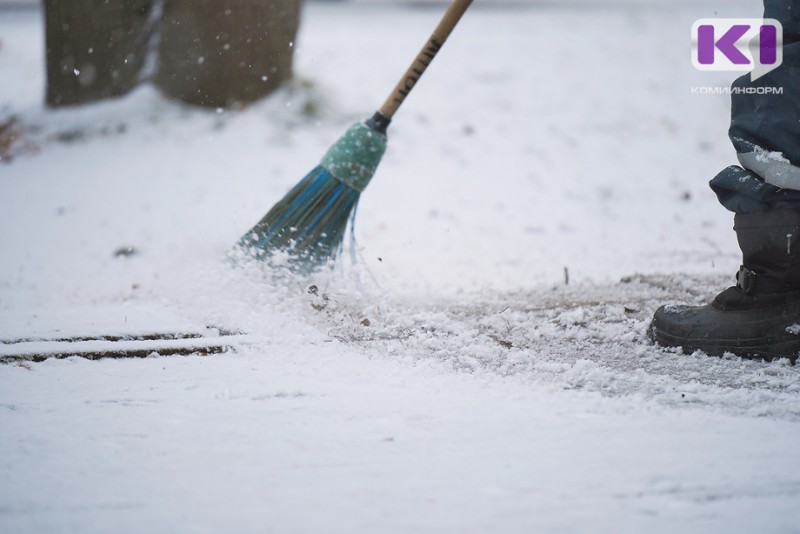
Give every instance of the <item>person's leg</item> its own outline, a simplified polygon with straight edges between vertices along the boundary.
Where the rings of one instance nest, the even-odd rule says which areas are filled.
[[[723,206],[734,213],[734,227],[744,257],[735,285],[719,294],[710,305],[696,307],[667,305],[657,310],[649,330],[650,337],[659,344],[693,350],[699,349],[717,355],[728,352],[747,357],[797,356],[800,351],[800,6],[793,6],[794,0],[765,0],[765,17],[778,19],[784,27],[783,65],[752,83],[748,74],[734,81],[732,97],[732,116],[729,134],[741,166],[730,166],[713,178],[710,184]],[[757,88],[778,88],[780,93]]]
[[[800,6],[793,0],[765,0],[765,18],[772,18],[781,22],[784,32],[783,62],[780,67],[751,83],[749,74],[738,78],[732,86],[736,91],[731,96],[732,108],[729,134],[741,165],[726,168],[713,179],[710,184],[723,206],[736,213],[749,213],[774,209],[800,209]],[[773,87],[782,90],[782,95],[766,91]],[[758,95],[759,87],[765,91]],[[745,90],[756,90],[749,94]]]

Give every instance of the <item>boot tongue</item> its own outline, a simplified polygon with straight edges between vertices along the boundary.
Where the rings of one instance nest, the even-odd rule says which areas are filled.
[[[766,293],[758,292],[747,294],[738,286],[732,286],[718,294],[711,303],[711,306],[721,311],[739,311],[761,309],[785,305],[789,303],[800,302],[800,291],[772,293]]]
[[[722,311],[728,311],[742,309],[747,309],[752,307],[751,302],[753,299],[752,297],[748,299],[747,297],[738,286],[733,286],[728,288],[717,295],[712,302],[713,307]]]
[[[760,274],[742,265],[736,275],[736,285],[728,288],[716,296],[712,303],[713,307],[723,311],[752,310],[772,306],[800,298],[800,293],[787,291],[784,285],[767,274]]]

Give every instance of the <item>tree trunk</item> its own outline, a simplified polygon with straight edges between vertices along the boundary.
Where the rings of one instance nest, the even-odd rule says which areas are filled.
[[[46,101],[49,106],[74,105],[124,94],[136,86],[146,57],[148,36],[148,20],[152,7],[153,0],[44,0],[46,36],[47,89]]]
[[[293,46],[299,23],[301,0],[198,0],[190,2],[183,0],[164,0],[159,51],[159,68],[155,83],[169,96],[197,105],[213,107],[230,107],[249,102],[266,95],[291,76]]]

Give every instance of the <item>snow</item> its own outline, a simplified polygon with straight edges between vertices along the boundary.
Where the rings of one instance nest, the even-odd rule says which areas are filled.
[[[0,532],[585,532],[793,532],[800,495],[800,371],[785,360],[768,363],[656,349],[644,335],[652,312],[662,303],[699,304],[730,283],[739,264],[731,216],[716,204],[706,182],[736,156],[726,138],[728,96],[691,94],[692,86],[727,86],[731,75],[694,72],[689,59],[689,29],[696,18],[760,13],[757,1],[670,5],[623,2],[613,7],[474,5],[391,125],[388,152],[358,207],[356,263],[346,253],[332,273],[305,279],[247,264],[235,267],[224,259],[232,244],[314,165],[336,138],[379,105],[439,15],[440,6],[307,3],[295,48],[298,82],[240,111],[199,110],[167,101],[148,85],[121,99],[56,111],[43,109],[43,46],[39,12],[0,11],[0,77],[0,123],[16,116],[12,161],[0,165],[0,340],[30,340],[160,332],[246,332],[225,354],[114,360],[55,359],[0,365]]]
[[[775,162],[788,164],[792,163],[780,152],[766,150],[761,147],[755,146],[754,151],[756,155],[756,159],[760,162],[765,163]]]

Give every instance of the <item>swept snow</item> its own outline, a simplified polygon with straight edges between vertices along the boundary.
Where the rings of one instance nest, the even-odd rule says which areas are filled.
[[[198,110],[167,101],[147,85],[125,98],[73,109],[43,110],[42,28],[38,12],[0,10],[0,124],[16,116],[11,162],[0,166],[0,340],[227,329],[248,334],[222,355],[90,361],[75,358],[0,366],[0,532],[710,532],[796,532],[800,491],[800,370],[784,361],[768,363],[659,350],[648,342],[644,332],[654,309],[664,302],[699,304],[730,283],[739,261],[730,215],[717,205],[706,181],[735,158],[727,139],[727,96],[691,94],[694,86],[727,86],[731,76],[693,71],[688,53],[691,22],[706,16],[753,16],[761,11],[757,1],[589,6],[474,5],[390,128],[389,151],[358,208],[356,265],[347,253],[334,272],[310,279],[276,278],[255,264],[234,268],[223,259],[230,246],[319,159],[336,136],[378,106],[439,15],[442,7],[308,2],[296,48],[297,83],[241,111]]]

